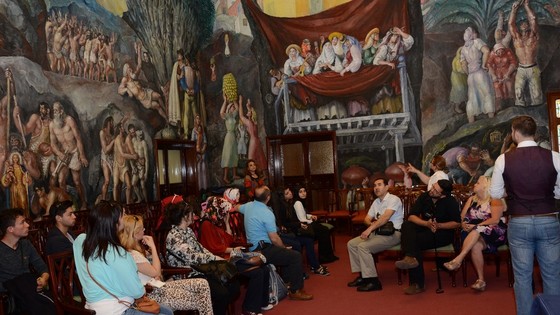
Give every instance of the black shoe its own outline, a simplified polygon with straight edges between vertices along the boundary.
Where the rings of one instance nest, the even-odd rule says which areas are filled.
[[[305,280],[309,279],[309,274],[308,274],[304,272],[303,275],[303,279]]]
[[[382,286],[380,282],[378,281],[368,281],[367,283],[357,288],[357,291],[362,292],[377,291],[382,290]]]
[[[362,277],[358,276],[356,279],[348,283],[347,284],[348,287],[358,287],[363,285],[367,283],[366,282]]]

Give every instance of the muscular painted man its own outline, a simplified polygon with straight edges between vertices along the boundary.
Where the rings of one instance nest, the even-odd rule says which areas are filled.
[[[146,184],[148,168],[148,150],[146,141],[144,139],[144,132],[141,130],[136,130],[136,127],[132,126],[134,128],[134,132],[131,132],[131,127],[129,124],[129,137],[132,133],[131,140],[134,151],[138,156],[138,160],[132,161],[133,168],[132,175],[132,186],[134,187],[134,191],[137,198],[138,202],[147,201],[147,193]]]
[[[167,119],[167,115],[163,109],[164,105],[162,96],[154,90],[147,88],[142,87],[136,79],[137,71],[135,74],[132,69],[128,63],[125,63],[123,70],[123,77],[120,84],[118,88],[118,93],[123,96],[126,94],[131,97],[135,98],[147,109],[153,109],[157,110],[160,115],[165,119]]]
[[[66,179],[70,170],[79,197],[81,201],[81,209],[87,208],[86,198],[83,185],[81,179],[81,167],[88,167],[88,161],[85,154],[82,140],[77,124],[74,118],[66,114],[62,105],[59,101],[53,104],[53,119],[50,123],[49,128],[50,132],[51,148],[57,158],[55,162],[51,164],[51,181],[58,180],[59,187],[66,191]],[[50,186],[54,186],[53,181]]]
[[[102,186],[101,195],[101,200],[107,200],[107,195],[111,177],[114,160],[114,141],[115,139],[113,130],[114,124],[114,120],[112,116],[108,116],[104,121],[102,129],[99,131],[99,135],[101,146],[101,164],[103,173],[104,181]]]
[[[113,197],[116,202],[120,202],[121,183],[125,184],[127,188],[125,193],[126,199],[126,203],[128,204],[132,202],[132,192],[131,175],[128,160],[136,160],[139,156],[134,152],[132,147],[128,147],[126,143],[126,134],[122,122],[117,125],[118,134],[114,141],[114,153],[113,176]]]
[[[543,96],[540,76],[541,72],[538,66],[537,61],[539,34],[535,12],[530,8],[528,0],[521,0],[513,3],[512,9],[509,20],[509,28],[512,35],[515,52],[519,61],[518,69],[515,78],[515,105],[524,106],[539,105],[543,103]],[[527,16],[527,20],[520,23],[519,28],[516,24],[517,13],[522,4],[525,8]],[[525,90],[528,86],[529,94],[528,100],[526,99]]]
[[[38,106],[38,113],[33,113],[26,124],[20,124],[21,120],[21,110],[19,106],[14,106],[13,115],[16,127],[20,133],[26,136],[32,134],[28,145],[29,150],[39,157],[41,164],[41,175],[46,176],[48,169],[49,162],[52,160],[52,150],[50,150],[50,135],[49,126],[51,122],[50,113],[50,106],[45,102],[40,102]],[[40,146],[44,143],[48,146]],[[42,150],[47,149],[46,152]]]

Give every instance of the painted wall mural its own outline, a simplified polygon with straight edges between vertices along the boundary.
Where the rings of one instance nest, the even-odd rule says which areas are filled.
[[[313,21],[323,14],[354,6],[361,1],[284,1],[282,6],[271,0],[249,2],[240,0],[160,1],[157,8],[142,0],[101,1],[87,0],[12,0],[0,5],[0,111],[0,207],[22,207],[39,217],[54,200],[71,197],[81,209],[101,200],[111,199],[129,203],[155,199],[155,178],[153,144],[154,138],[173,137],[195,141],[198,154],[199,187],[205,189],[225,185],[242,185],[247,160],[255,160],[259,168],[267,164],[264,143],[267,135],[330,129],[338,131],[340,188],[361,184],[360,179],[346,180],[357,167],[362,174],[381,172],[396,161],[409,162],[424,170],[435,155],[444,155],[456,183],[475,182],[478,175],[490,172],[495,158],[509,145],[509,120],[519,114],[530,114],[538,120],[542,145],[548,145],[546,91],[560,87],[559,35],[560,1],[529,0],[455,1],[444,0],[398,1],[383,10],[385,16],[391,16],[399,5],[400,12],[391,21],[359,23],[352,19],[343,19],[335,30],[325,25],[302,30],[295,37],[285,28],[273,29],[279,45],[275,51],[261,25],[290,21]],[[364,93],[331,92],[312,90],[314,76],[336,76],[347,83],[365,73],[385,78]],[[384,1],[368,1],[376,6]],[[334,70],[315,75],[327,68]],[[262,9],[267,15],[256,15]]]

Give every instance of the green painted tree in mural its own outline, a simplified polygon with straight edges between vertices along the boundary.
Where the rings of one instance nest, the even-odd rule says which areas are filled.
[[[156,0],[152,1],[138,0],[126,0],[128,11],[123,14],[123,20],[134,30],[142,44],[150,54],[162,85],[170,78],[173,64],[176,59],[176,51],[182,48],[187,56],[194,57],[198,51],[212,36],[215,17],[215,10],[212,0]]]
[[[425,28],[427,32],[435,32],[443,30],[446,26],[454,24],[470,24],[476,26],[483,40],[490,39],[498,23],[499,12],[502,11],[507,21],[513,3],[520,0],[431,0],[422,6]],[[550,1],[546,0],[529,0],[531,7],[535,12],[540,24],[544,23],[552,18],[551,14],[546,8]],[[519,15],[518,19],[525,19],[524,12]]]

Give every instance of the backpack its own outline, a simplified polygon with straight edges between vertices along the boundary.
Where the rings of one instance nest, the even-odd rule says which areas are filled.
[[[286,297],[288,293],[288,290],[284,282],[278,273],[274,265],[268,264],[267,266],[269,270],[269,275],[270,279],[269,284],[269,303],[274,305],[278,304],[278,302]]]

